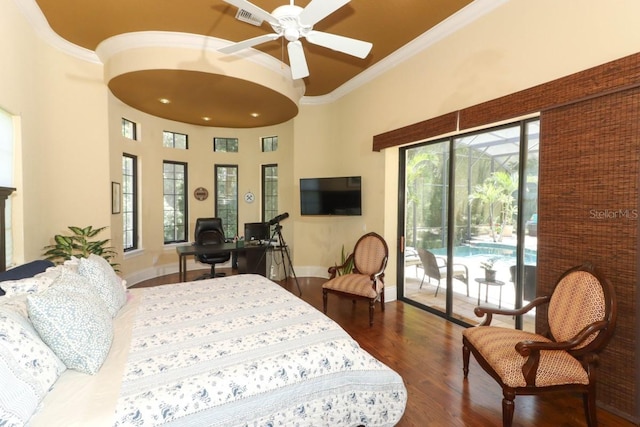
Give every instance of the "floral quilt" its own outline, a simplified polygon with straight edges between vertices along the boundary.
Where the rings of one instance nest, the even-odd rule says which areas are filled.
[[[402,377],[366,352],[338,325],[314,308],[271,281],[256,275],[239,275],[209,280],[176,284],[144,289],[135,318],[129,352],[117,405],[114,425],[121,426],[391,426],[398,422],[404,412],[407,396]]]

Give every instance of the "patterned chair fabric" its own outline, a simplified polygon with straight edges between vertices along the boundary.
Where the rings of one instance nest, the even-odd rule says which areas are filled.
[[[536,394],[548,391],[568,390],[582,393],[588,425],[592,427],[597,425],[595,372],[598,361],[598,354],[607,344],[614,332],[617,312],[615,295],[612,285],[590,263],[567,270],[558,281],[551,295],[537,298],[526,308],[514,310],[504,310],[482,307],[476,309],[477,316],[486,316],[481,325],[463,330],[463,368],[465,380],[468,374],[470,353],[479,363],[503,388],[503,426],[508,427],[512,424],[515,396],[519,394]],[[492,314],[519,315],[543,304],[548,304],[548,333],[538,334],[519,330],[490,326]]]
[[[353,252],[342,266],[336,266],[329,268],[330,278],[323,286],[323,308],[325,315],[327,311],[327,305],[328,293],[335,293],[351,297],[355,299],[369,299],[369,324],[373,325],[373,314],[375,302],[379,300],[381,304],[381,308],[384,312],[384,272],[388,258],[388,246],[382,237],[376,233],[371,232],[361,237],[356,244]],[[350,263],[353,260],[353,273],[337,276],[337,271]]]

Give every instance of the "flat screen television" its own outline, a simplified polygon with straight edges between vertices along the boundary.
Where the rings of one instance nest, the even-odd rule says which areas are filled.
[[[361,176],[354,176],[350,177],[312,178],[300,178],[300,193],[301,215],[340,215],[349,216],[362,214],[361,203]]]

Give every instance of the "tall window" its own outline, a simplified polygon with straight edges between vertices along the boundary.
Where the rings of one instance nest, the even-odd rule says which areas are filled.
[[[0,187],[13,187],[13,147],[14,143],[13,126],[13,119],[11,115],[0,108]],[[5,244],[6,266],[12,265],[13,255],[11,209],[11,198],[8,198],[5,203],[5,225],[6,229]]]
[[[238,147],[239,145],[238,138],[222,138],[214,137],[214,152],[238,152]]]
[[[125,252],[138,248],[138,220],[137,193],[138,189],[137,182],[137,157],[124,153],[122,159],[122,191],[123,205],[122,209],[123,221],[123,248]]]
[[[262,151],[265,152],[276,151],[278,147],[278,137],[276,136],[271,136],[269,137],[263,137],[262,140]]]
[[[122,135],[126,138],[134,140],[137,140],[137,125],[136,123],[124,118],[122,118]]]
[[[262,198],[263,202],[262,209],[262,217],[263,221],[267,221],[278,215],[278,164],[262,165]]]
[[[164,161],[163,164],[164,226],[164,244],[187,241],[187,181],[187,163]]]
[[[224,231],[226,237],[232,237],[238,235],[238,169],[237,165],[215,165],[216,211],[216,217],[220,217],[222,220]]]
[[[176,133],[167,131],[163,131],[163,146],[169,148],[184,149],[188,149],[188,137],[186,134]]]

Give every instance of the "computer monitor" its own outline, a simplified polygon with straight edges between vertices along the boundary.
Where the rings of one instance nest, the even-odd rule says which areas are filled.
[[[246,242],[254,240],[263,241],[269,240],[270,236],[269,234],[270,230],[269,224],[265,222],[257,222],[253,223],[245,223],[244,228],[244,238]]]

